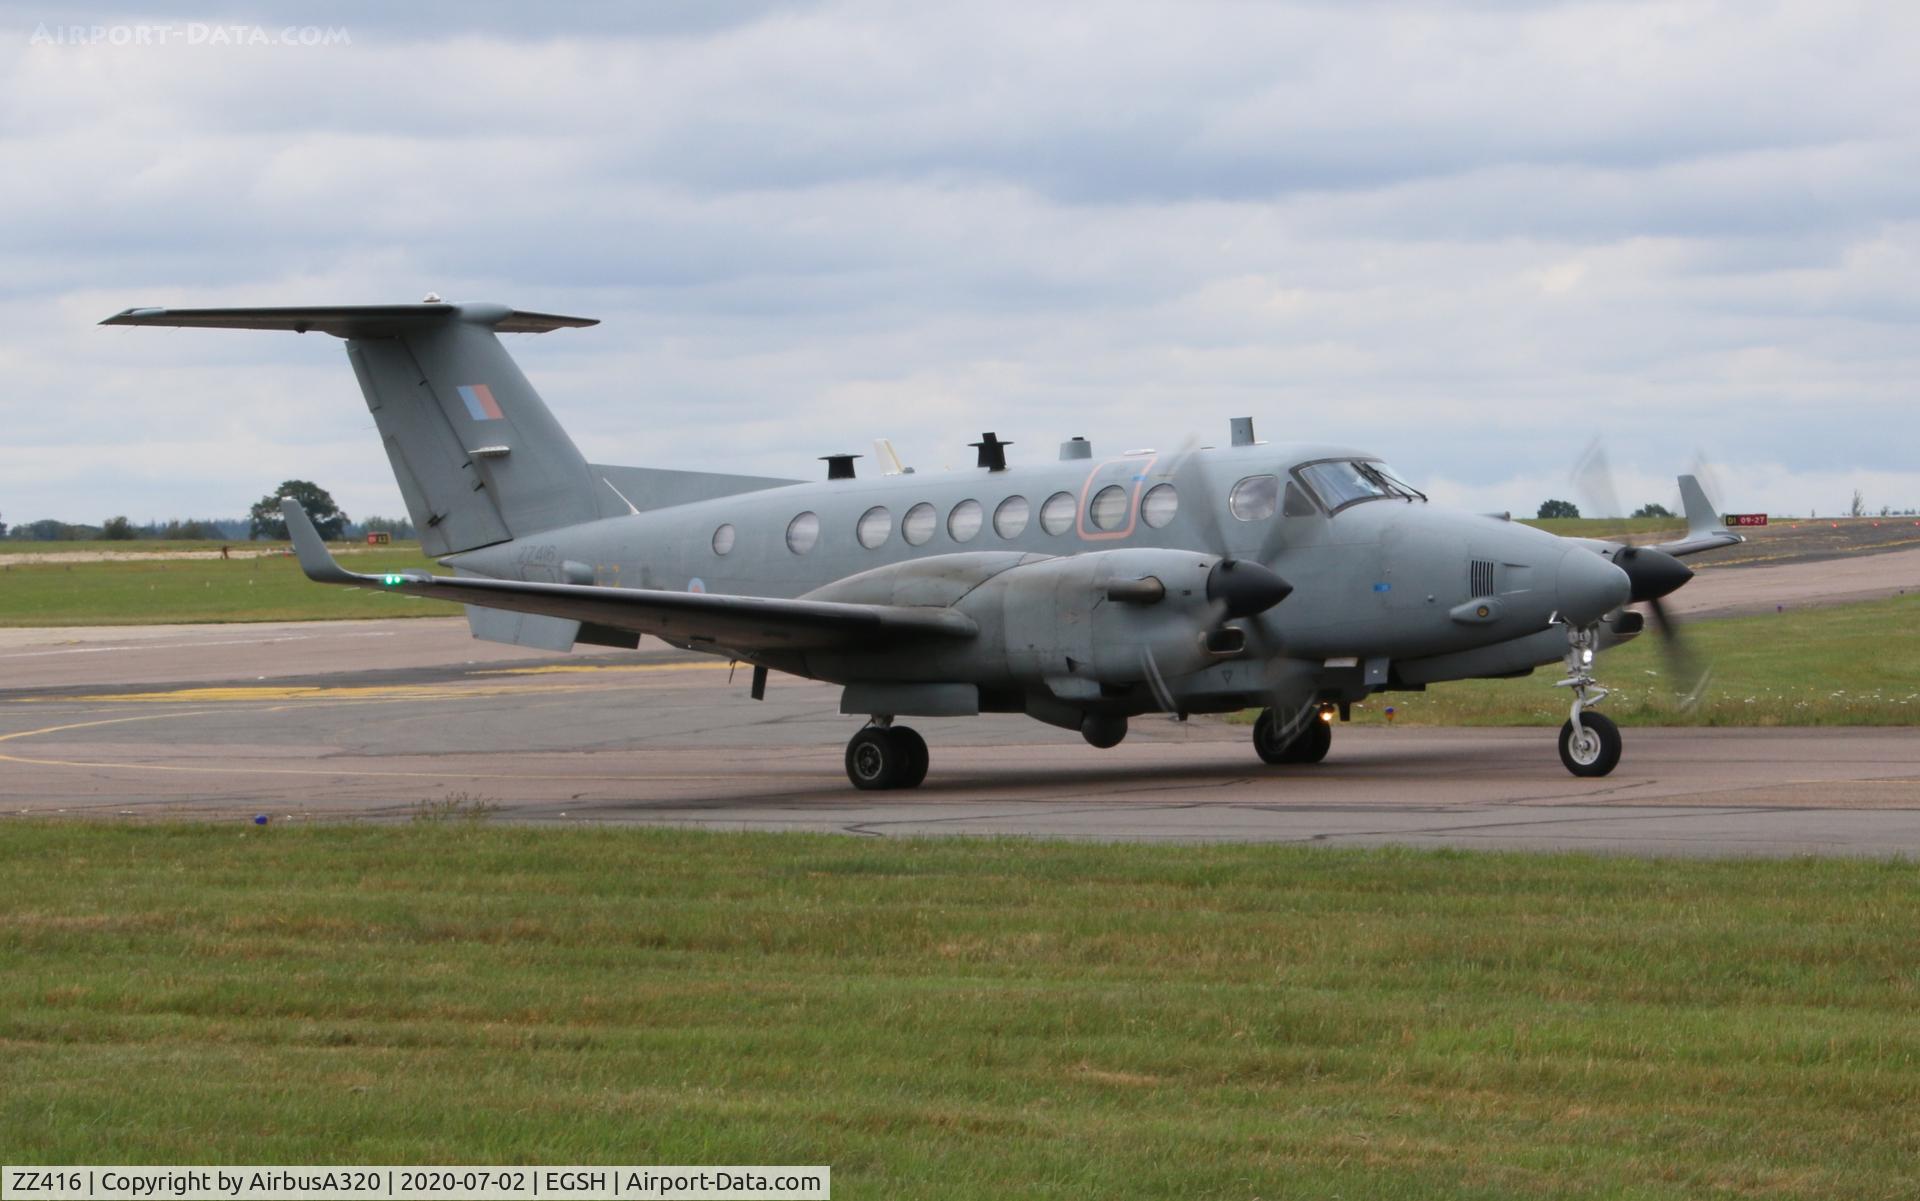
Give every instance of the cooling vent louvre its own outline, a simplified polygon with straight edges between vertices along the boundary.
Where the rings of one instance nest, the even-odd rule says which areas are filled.
[[[1470,595],[1474,597],[1482,597],[1495,595],[1495,562],[1485,560],[1472,560],[1469,565],[1470,571],[1469,575]]]

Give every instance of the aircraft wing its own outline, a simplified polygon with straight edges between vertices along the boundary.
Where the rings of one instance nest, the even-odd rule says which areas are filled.
[[[972,619],[946,608],[872,605],[501,580],[479,577],[447,577],[416,571],[373,576],[347,571],[334,560],[304,510],[291,498],[281,504],[302,570],[314,581],[452,601],[457,603],[570,619],[658,637],[698,649],[739,651],[864,646],[883,640],[933,637],[965,639],[978,632]]]
[[[1672,556],[1679,557],[1743,543],[1746,537],[1725,528],[1695,477],[1691,475],[1678,476],[1688,527],[1687,533],[1681,538],[1659,543],[1646,544],[1646,548],[1660,551]],[[1568,536],[1568,540],[1579,543],[1610,558],[1625,544],[1603,539]]]

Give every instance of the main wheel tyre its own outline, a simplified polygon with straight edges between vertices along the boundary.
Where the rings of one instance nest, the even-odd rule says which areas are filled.
[[[1603,714],[1588,712],[1581,715],[1582,732],[1577,734],[1572,720],[1564,723],[1559,736],[1559,752],[1563,763],[1569,772],[1578,777],[1604,777],[1616,767],[1622,753],[1622,737],[1616,724]]]
[[[1287,755],[1290,743],[1282,740],[1279,734],[1280,728],[1273,709],[1269,708],[1262,711],[1254,724],[1252,738],[1256,752],[1265,763],[1275,765],[1289,762]]]
[[[1332,724],[1316,713],[1286,749],[1287,762],[1299,764],[1317,764],[1324,760],[1330,748],[1332,733]]]
[[[851,783],[859,790],[883,790],[896,787],[908,759],[908,750],[888,729],[872,726],[861,729],[850,741],[845,752],[845,769]]]
[[[902,753],[903,759],[900,773],[893,786],[902,789],[917,788],[924,780],[930,767],[930,755],[925,739],[910,727],[893,726],[887,731]]]
[[[1263,761],[1270,764],[1312,764],[1322,761],[1330,748],[1331,727],[1316,713],[1309,717],[1289,741],[1282,742],[1280,734],[1282,728],[1271,708],[1262,712],[1255,724],[1253,738],[1255,749]]]

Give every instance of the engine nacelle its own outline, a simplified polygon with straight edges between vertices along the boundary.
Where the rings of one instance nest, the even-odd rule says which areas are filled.
[[[1150,660],[1163,676],[1176,678],[1242,652],[1244,632],[1218,628],[1224,608],[1209,598],[1209,582],[1220,558],[1179,550],[1115,549],[1026,563],[997,574],[956,605],[982,628],[978,650],[984,658],[999,652],[1012,679],[1044,682],[1058,696],[1097,696],[1100,685],[1126,685],[1148,679]]]

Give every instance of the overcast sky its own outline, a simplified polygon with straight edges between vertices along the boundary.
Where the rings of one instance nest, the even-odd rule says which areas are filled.
[[[319,335],[97,328],[97,320],[130,305],[371,303],[441,295],[602,318],[599,328],[511,338],[509,347],[593,460],[814,477],[818,456],[888,438],[922,471],[971,462],[965,444],[991,428],[1036,460],[1076,433],[1107,451],[1225,439],[1228,418],[1251,413],[1264,439],[1331,439],[1377,450],[1444,501],[1531,513],[1600,435],[1628,505],[1674,498],[1671,476],[1706,457],[1730,508],[1837,512],[1857,487],[1871,507],[1920,505],[1920,5],[1900,3],[1480,3],[644,5],[372,4],[127,8],[0,4],[0,516],[9,521],[237,515],[288,476],[318,480],[355,516],[404,512],[339,341]]]

